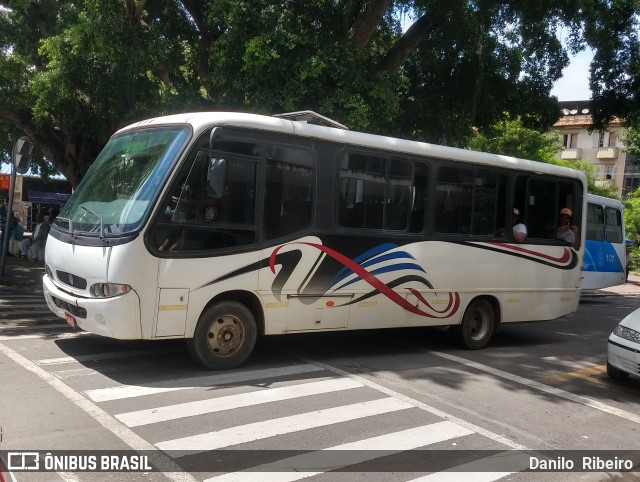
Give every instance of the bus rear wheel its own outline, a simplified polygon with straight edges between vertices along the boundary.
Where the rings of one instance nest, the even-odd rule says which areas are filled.
[[[214,370],[230,369],[241,365],[249,356],[254,348],[257,336],[257,329],[255,319],[252,312],[243,304],[233,301],[227,301],[212,305],[203,312],[196,327],[193,338],[188,341],[189,351],[193,359],[207,368]]]
[[[492,338],[496,329],[496,318],[493,306],[487,299],[476,299],[467,308],[460,325],[455,328],[460,342],[466,349],[480,349],[486,346]]]

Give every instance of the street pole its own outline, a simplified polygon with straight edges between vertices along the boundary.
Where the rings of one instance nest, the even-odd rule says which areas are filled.
[[[29,170],[31,159],[31,154],[34,146],[28,137],[21,137],[13,146],[9,195],[7,210],[7,218],[3,229],[2,252],[0,259],[0,277],[4,276],[4,272],[10,237],[11,233],[9,230],[13,217],[12,215],[13,209],[14,191],[17,171],[24,175]]]

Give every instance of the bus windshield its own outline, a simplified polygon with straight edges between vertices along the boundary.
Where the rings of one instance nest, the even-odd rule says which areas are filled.
[[[100,237],[118,236],[138,229],[150,208],[165,175],[170,171],[170,166],[191,133],[188,127],[173,127],[153,128],[126,132],[111,138],[97,158],[72,196],[53,223],[57,226],[72,233],[88,233]]]

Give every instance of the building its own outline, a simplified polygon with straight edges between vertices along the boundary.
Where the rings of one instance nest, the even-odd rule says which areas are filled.
[[[43,180],[37,176],[27,176],[17,175],[15,188],[14,188],[13,211],[20,220],[27,231],[31,231],[37,217],[37,212],[42,209],[47,209],[55,215],[70,196],[72,191],[70,183],[64,179],[53,179]],[[0,174],[0,203],[7,201],[9,197],[10,181],[10,174]]]
[[[634,156],[628,156],[624,149],[624,145],[620,137],[624,131],[623,120],[616,118],[611,122],[606,131],[590,131],[592,123],[589,101],[564,101],[559,103],[563,115],[553,126],[553,130],[561,134],[562,149],[556,156],[565,160],[583,160],[592,163],[595,167],[596,182],[606,185],[617,190],[618,194],[623,197],[637,189],[640,185],[640,167],[631,161]]]

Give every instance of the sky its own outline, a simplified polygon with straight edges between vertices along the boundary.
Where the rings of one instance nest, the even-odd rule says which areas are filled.
[[[589,100],[591,96],[588,85],[589,67],[593,54],[591,50],[586,50],[571,58],[570,66],[564,69],[562,78],[557,81],[552,89],[551,94],[556,96],[559,101]]]

